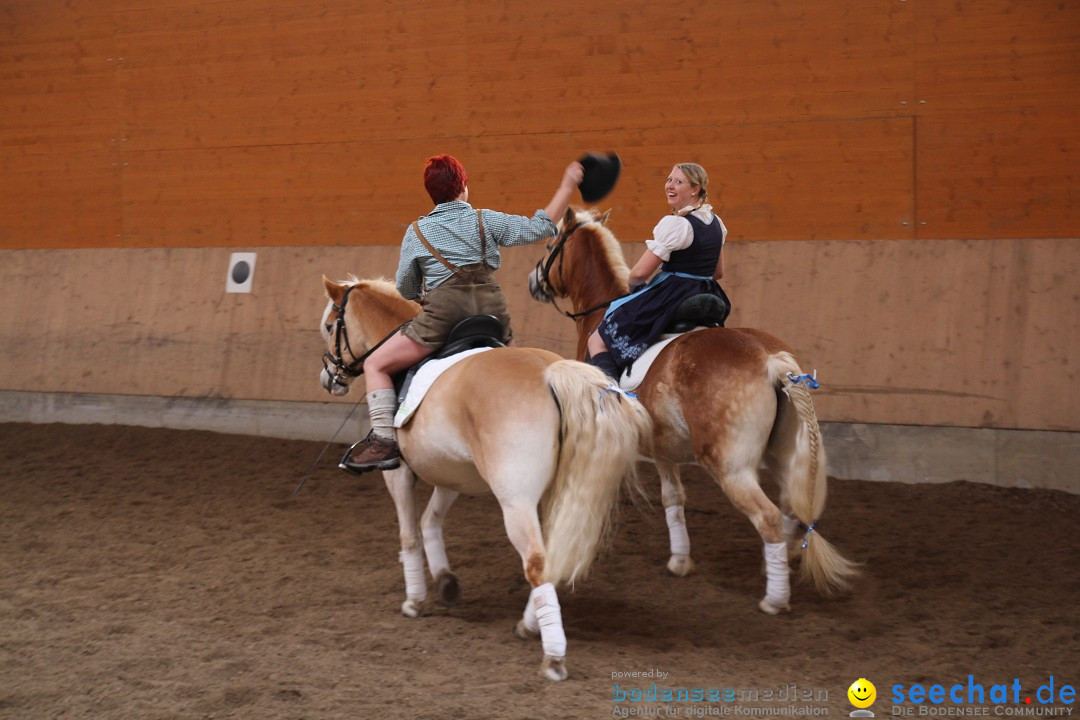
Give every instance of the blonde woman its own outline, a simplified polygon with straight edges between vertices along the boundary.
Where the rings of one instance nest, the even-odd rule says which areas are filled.
[[[727,304],[727,299],[719,285],[724,269],[723,246],[728,231],[708,202],[708,175],[702,166],[692,163],[679,163],[672,168],[664,187],[671,214],[661,219],[653,231],[653,238],[646,241],[647,248],[630,272],[629,283],[631,294],[612,303],[598,327],[588,338],[589,362],[614,377],[658,339],[683,300],[693,295],[705,293],[717,295]]]

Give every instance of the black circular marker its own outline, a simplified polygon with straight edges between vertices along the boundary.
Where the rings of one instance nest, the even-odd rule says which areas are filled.
[[[232,271],[232,279],[234,283],[241,284],[247,281],[250,276],[250,266],[247,261],[241,260],[234,265]]]

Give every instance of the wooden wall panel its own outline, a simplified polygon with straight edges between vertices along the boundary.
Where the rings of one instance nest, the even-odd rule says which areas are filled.
[[[623,128],[690,127],[827,118],[862,118],[902,114],[911,93],[913,53],[911,4],[896,0],[880,4],[843,0],[826,3],[764,3],[753,0],[683,4],[677,8],[661,3],[614,4],[595,1],[574,3],[483,3],[470,7],[470,83],[472,131],[477,133],[595,131]]]
[[[84,36],[54,39],[22,38],[0,44],[0,145],[6,153],[17,148],[22,152],[41,154],[61,152],[101,152],[111,149],[117,141],[116,120],[118,113],[111,37]]]
[[[34,154],[17,147],[0,151],[0,250],[38,246],[58,248],[115,246],[123,243],[123,228],[119,199],[121,169],[116,154],[107,152],[85,152],[70,154]]]
[[[782,337],[796,348],[808,368],[817,368],[824,388],[814,395],[820,418],[831,421],[1080,431],[1080,408],[1069,390],[1080,374],[1080,314],[1069,311],[1080,288],[1080,246],[1069,240],[936,240],[735,243],[725,283],[735,305],[730,325],[759,327]],[[0,389],[11,390],[329,402],[317,383],[322,345],[317,326],[324,304],[320,277],[391,275],[396,265],[396,247],[244,248],[259,251],[251,295],[224,294],[228,248],[5,251],[0,255],[0,338]],[[508,250],[499,277],[507,295],[519,343],[573,353],[573,323],[528,296],[525,276],[542,253],[539,247]],[[641,244],[625,248],[631,260],[641,252]]]
[[[244,398],[331,401],[317,383],[324,348],[318,324],[325,303],[321,274],[342,278],[348,271],[379,275],[396,262],[396,252],[388,247],[357,250],[341,247],[318,250],[282,248],[258,251],[252,294],[225,294],[229,254],[227,249],[109,249],[105,250],[5,251],[0,262],[0,306],[18,311],[0,313],[0,341],[5,361],[0,364],[0,389],[210,398]]]
[[[915,85],[919,112],[932,114],[936,112],[977,114],[988,111],[1025,113],[1030,110],[1070,108],[1074,112],[1080,110],[1080,100],[1075,92],[1080,78],[1080,4],[1057,0],[988,0],[977,2],[937,2],[915,3],[915,38],[918,61],[915,65]]]
[[[75,1],[65,4],[13,2],[1,18],[9,41],[0,47],[0,151],[14,168],[21,153],[56,154],[47,177],[66,177],[70,153],[111,152],[123,175],[123,214],[121,232],[89,233],[79,242],[130,245],[349,243],[348,220],[359,219],[379,242],[398,226],[396,207],[417,215],[427,205],[413,170],[427,152],[460,151],[472,171],[476,190],[490,176],[480,202],[525,213],[543,202],[565,161],[586,149],[617,148],[628,161],[623,183],[610,200],[636,237],[651,229],[656,184],[675,159],[699,160],[725,181],[720,208],[748,238],[1030,237],[1074,235],[1076,116],[1076,9],[1050,2],[928,5],[892,0],[883,6],[839,0],[811,7],[737,0],[671,9],[652,5],[482,3],[298,2],[180,0],[165,7],[143,0]],[[7,224],[6,247],[42,247],[56,242],[57,233],[41,233],[32,208]]]
[[[128,151],[151,150],[421,138],[467,134],[464,101],[465,54],[462,49],[463,17],[455,4],[376,2],[278,3],[270,8],[261,0],[241,0],[227,3],[190,3],[118,12],[118,45],[124,58],[119,69]]]
[[[123,184],[125,227],[124,245],[136,247],[263,246],[327,244],[399,244],[407,225],[432,207],[421,181],[424,157],[445,149],[466,156],[467,147],[424,140],[410,143],[286,145],[131,153]]]
[[[113,32],[109,12],[87,3],[63,3],[22,0],[3,3],[0,13],[0,153],[17,155],[22,153],[41,154],[64,152],[102,152],[111,149],[116,139],[116,122],[119,112],[116,95]]]
[[[87,4],[25,1],[4,3],[0,11],[0,237],[0,248],[43,247],[101,247],[121,242],[122,227],[118,191],[121,166],[116,128],[118,112],[111,24],[107,13]]]
[[[382,143],[357,143],[181,150],[127,153],[123,173],[125,245],[164,247],[398,243],[408,223],[432,209],[420,178],[424,158],[436,152],[452,152],[462,159],[470,173],[470,198],[475,205],[528,215],[547,203],[566,165],[584,147],[606,148],[612,136],[588,134],[543,135]],[[911,237],[911,120],[900,118],[838,123],[796,123],[701,129],[677,134],[658,130],[642,132],[621,147],[625,166],[621,185],[604,206],[615,208],[614,227],[627,240],[642,240],[668,209],[661,188],[674,162],[701,161],[711,173],[714,201],[738,239]],[[761,194],[761,187],[773,187],[773,194]]]
[[[918,118],[917,168],[918,237],[986,238],[1077,237],[1080,232],[1080,126],[1077,113],[1051,108],[1041,108],[1019,113],[987,111],[972,113],[935,113],[931,119]]]
[[[663,191],[664,181],[675,162],[701,162],[710,174],[710,196],[735,239],[746,240],[912,237],[912,127],[910,118],[884,118],[857,122],[800,122],[752,125],[645,130],[631,134],[597,133],[480,138],[474,143],[476,164],[485,169],[485,193],[475,195],[476,202],[494,207],[522,208],[545,201],[555,186],[561,163],[575,156],[575,148],[586,147],[601,150],[617,146],[624,164],[618,188],[600,204],[615,211],[611,223],[622,241],[640,241],[649,236],[658,219],[669,211]],[[526,176],[533,175],[531,198],[521,194]],[[494,196],[489,194],[492,185],[503,190]],[[515,163],[507,164],[506,157],[515,157]]]
[[[1080,99],[1075,92],[1080,80],[1080,5],[1046,0],[994,0],[984,3],[921,3],[917,5],[916,63],[917,163],[916,188],[919,238],[1076,237],[1080,219],[1076,211],[1080,197],[1080,177],[1075,169],[1080,161]]]
[[[1070,240],[934,240],[884,242],[752,243],[736,247],[725,281],[735,307],[729,325],[763,328],[791,342],[808,366],[817,368],[824,388],[814,399],[822,417],[833,421],[1066,430],[1080,430],[1080,410],[1067,388],[1080,374],[1075,354],[1080,352],[1080,313],[1075,312],[1080,286],[1080,246]]]

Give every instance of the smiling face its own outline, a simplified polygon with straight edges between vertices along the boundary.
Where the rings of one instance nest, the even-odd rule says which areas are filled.
[[[857,708],[866,708],[872,705],[876,697],[876,689],[874,685],[864,678],[860,678],[851,685],[848,690],[848,697],[851,704]]]
[[[692,184],[680,168],[676,165],[672,170],[665,183],[665,191],[669,205],[673,210],[677,211],[690,205],[697,205],[700,192],[700,188]]]

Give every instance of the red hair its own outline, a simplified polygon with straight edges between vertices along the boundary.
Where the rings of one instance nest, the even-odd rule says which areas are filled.
[[[446,202],[456,199],[465,189],[467,182],[467,175],[465,169],[457,159],[450,155],[445,154],[433,156],[427,159],[424,171],[424,186],[433,202],[437,204]]]

